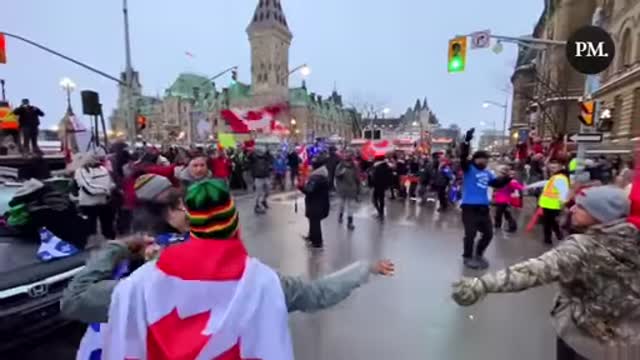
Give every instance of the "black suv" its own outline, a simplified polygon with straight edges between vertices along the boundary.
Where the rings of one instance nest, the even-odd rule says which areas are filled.
[[[24,239],[5,231],[0,233],[0,352],[26,344],[67,323],[59,316],[60,308],[59,302],[63,291],[73,276],[83,268],[86,258],[86,252],[81,252],[73,256],[45,263],[41,262],[36,256],[37,250],[40,244],[39,239]],[[0,214],[4,214],[8,208],[8,203],[20,184],[13,186],[5,184],[0,184]]]

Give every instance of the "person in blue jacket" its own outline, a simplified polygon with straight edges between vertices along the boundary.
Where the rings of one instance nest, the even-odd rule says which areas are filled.
[[[484,256],[484,252],[488,248],[493,236],[493,230],[490,213],[488,187],[500,188],[508,184],[512,179],[505,175],[497,177],[487,169],[489,154],[485,151],[480,150],[475,152],[469,161],[470,145],[475,129],[473,128],[466,132],[464,141],[461,145],[460,161],[463,172],[463,185],[461,206],[464,231],[464,248],[463,257],[465,266],[472,269],[485,269],[489,267],[489,263]],[[475,239],[478,232],[482,234],[477,245]]]

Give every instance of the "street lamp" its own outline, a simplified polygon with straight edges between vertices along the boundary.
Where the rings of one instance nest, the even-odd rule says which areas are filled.
[[[297,123],[296,119],[292,118],[290,122],[292,126],[295,126]]]
[[[67,108],[67,113],[71,115],[73,113],[71,105],[70,98],[71,92],[75,90],[76,86],[76,85],[72,80],[67,77],[63,77],[65,78],[62,78],[59,84],[66,93],[68,107]]]
[[[505,100],[507,100],[504,104],[488,100],[486,100],[483,104],[483,108],[488,108],[491,106],[493,106],[501,108],[504,110],[503,125],[501,137],[502,139],[502,143],[503,147],[506,143],[506,140],[504,136],[504,135],[506,131],[506,125],[508,114],[508,98]],[[495,123],[494,121],[494,131],[495,129]]]
[[[310,75],[311,73],[311,69],[307,64],[303,64],[301,65],[296,67],[289,71],[289,76],[293,74],[299,70],[302,77],[306,77]]]

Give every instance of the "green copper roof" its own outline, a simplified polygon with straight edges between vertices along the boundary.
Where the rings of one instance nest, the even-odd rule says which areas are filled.
[[[191,73],[181,73],[172,85],[166,91],[166,96],[174,96],[183,98],[194,99],[196,98],[196,91],[199,98],[211,97],[215,92],[212,82],[205,76]]]
[[[232,100],[243,99],[251,97],[251,86],[240,82],[234,82],[228,87],[229,96]]]
[[[293,88],[289,89],[289,102],[290,106],[306,106],[310,104],[311,100],[309,94],[305,88],[300,87],[298,88]]]

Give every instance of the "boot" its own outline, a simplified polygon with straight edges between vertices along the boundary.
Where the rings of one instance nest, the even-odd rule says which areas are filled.
[[[339,224],[342,224],[343,222],[343,214],[342,212],[340,213],[339,214],[338,220]]]
[[[265,209],[269,209],[269,206],[266,199],[265,198],[262,202],[262,205]]]
[[[351,216],[350,216],[346,219],[348,219],[347,226],[348,230],[354,230],[355,228],[353,221],[353,217]]]

